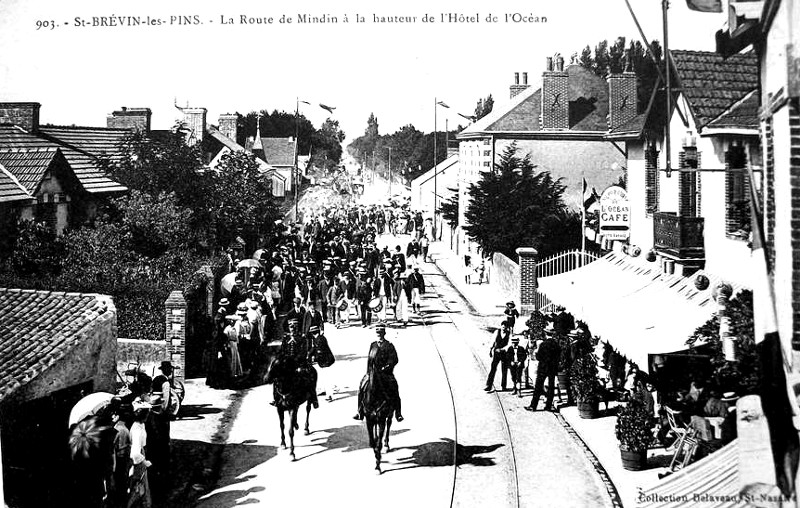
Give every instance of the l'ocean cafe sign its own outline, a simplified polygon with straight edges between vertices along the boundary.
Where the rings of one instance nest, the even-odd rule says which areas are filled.
[[[600,215],[599,234],[605,238],[611,240],[627,240],[630,233],[630,207],[627,192],[624,188],[617,186],[611,186],[604,191],[600,198]]]

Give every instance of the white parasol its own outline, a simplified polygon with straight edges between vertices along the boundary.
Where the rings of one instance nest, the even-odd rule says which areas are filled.
[[[101,409],[105,407],[114,396],[113,394],[105,392],[95,392],[84,397],[75,404],[70,413],[68,423],[68,427],[78,423],[87,417],[95,414]]]

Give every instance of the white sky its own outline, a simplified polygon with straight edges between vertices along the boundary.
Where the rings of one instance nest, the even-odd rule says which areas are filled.
[[[378,118],[381,134],[390,133],[409,122],[427,133],[434,128],[434,97],[451,105],[450,111],[439,108],[438,129],[466,122],[455,113],[471,114],[478,99],[492,93],[496,105],[507,100],[514,73],[528,71],[530,84],[538,86],[547,56],[559,51],[568,63],[571,54],[606,38],[611,42],[618,36],[639,37],[624,0],[506,0],[495,2],[469,0],[390,3],[368,0],[301,0],[281,3],[263,0],[139,0],[135,1],[81,0],[0,0],[0,101],[40,101],[42,123],[104,126],[107,114],[123,106],[152,108],[154,128],[169,128],[180,115],[172,103],[207,108],[213,124],[221,113],[261,109],[294,111],[296,96],[313,103],[300,109],[318,127],[328,115],[317,102],[337,107],[335,115],[350,140],[363,134],[370,111]],[[684,0],[674,0],[670,10],[670,48],[714,50],[714,33],[725,22],[721,15],[689,12]],[[76,16],[91,22],[92,17],[116,15],[163,18],[165,26],[74,27]],[[660,0],[630,0],[648,38],[662,40]],[[338,16],[339,24],[278,24],[282,14],[296,19],[301,14]],[[451,12],[480,17],[480,23],[456,24],[440,23],[440,14]],[[417,16],[416,24],[377,24],[370,22],[373,16]],[[504,23],[505,13],[548,17],[548,23]],[[169,17],[199,15],[202,26],[169,25]],[[275,18],[273,25],[239,25],[241,15]],[[36,20],[54,20],[57,28],[36,30]],[[235,18],[236,25],[220,25],[222,16]],[[435,16],[436,23],[421,23],[426,12]],[[356,23],[355,13],[366,16],[368,23]],[[493,24],[484,22],[490,13],[501,21]]]

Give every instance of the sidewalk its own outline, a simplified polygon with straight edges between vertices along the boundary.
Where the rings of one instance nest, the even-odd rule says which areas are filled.
[[[576,406],[565,406],[561,405],[559,411],[568,430],[573,432],[585,447],[590,460],[604,483],[611,483],[609,491],[619,496],[614,503],[629,507],[636,506],[639,489],[648,487],[658,481],[658,474],[665,471],[672,454],[661,448],[648,451],[648,469],[641,471],[630,471],[623,469],[618,445],[614,431],[616,418],[613,414],[613,404],[609,415],[590,420],[580,418]],[[496,317],[498,324],[502,318],[506,301],[515,301],[519,307],[518,295],[510,295],[494,284],[467,284],[464,279],[463,261],[442,243],[431,243],[430,255],[434,262],[445,274],[453,285],[469,303],[477,314],[491,319]],[[515,327],[518,332],[525,326],[519,323]],[[520,316],[519,321],[524,322],[528,316]],[[529,400],[527,392],[525,400]]]

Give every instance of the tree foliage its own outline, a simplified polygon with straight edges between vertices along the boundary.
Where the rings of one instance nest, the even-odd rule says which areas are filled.
[[[500,252],[514,259],[516,248],[523,246],[534,246],[543,258],[566,248],[574,248],[580,245],[580,217],[576,221],[575,213],[569,211],[563,200],[565,186],[560,179],[554,180],[548,171],[537,171],[529,156],[519,157],[516,144],[510,144],[504,152],[494,171],[482,173],[479,182],[470,185],[469,192],[471,200],[465,214],[467,224],[465,230],[471,239],[477,243],[484,254],[489,255]]]
[[[482,118],[487,115],[492,111],[493,107],[494,101],[490,93],[486,98],[482,98],[478,100],[474,113],[475,119],[476,121]]]
[[[734,391],[739,395],[758,394],[760,366],[754,336],[753,292],[749,290],[742,290],[730,299],[727,310],[731,327],[730,331],[731,335],[737,338],[737,361],[731,362],[726,360],[723,350],[722,341],[719,335],[720,326],[719,318],[716,314],[692,334],[686,342],[692,348],[700,348],[711,351],[712,356],[713,380],[722,391]]]
[[[454,229],[458,226],[458,222],[459,193],[457,188],[448,188],[448,190],[451,194],[447,200],[443,200],[439,208],[439,211],[443,219]]]
[[[656,83],[658,74],[657,65],[662,65],[663,51],[658,40],[652,40],[651,45],[655,61],[646,46],[639,41],[632,41],[628,44],[625,37],[618,37],[611,46],[606,39],[595,45],[594,52],[588,44],[581,52],[578,61],[580,65],[591,70],[596,74],[604,78],[613,73],[622,73],[625,69],[625,52],[627,48],[632,70],[638,75],[637,100],[640,111],[645,107],[649,100]]]

